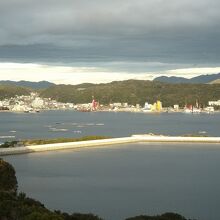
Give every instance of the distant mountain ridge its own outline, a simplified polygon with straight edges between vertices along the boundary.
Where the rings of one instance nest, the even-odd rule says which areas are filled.
[[[216,74],[204,75],[202,75],[188,79],[183,77],[179,77],[171,76],[172,77],[165,76],[161,76],[154,79],[153,81],[168,83],[174,84],[178,83],[195,84],[204,84],[208,83],[211,84],[220,83],[220,73]],[[56,86],[57,85],[53,83],[48,81],[43,81],[35,82],[22,80],[20,81],[4,80],[0,80],[0,85],[13,85],[17,86],[30,88],[35,89],[47,89],[52,86]],[[84,84],[76,85],[74,86],[81,87],[88,87],[92,85],[91,83],[82,83]]]
[[[165,76],[161,76],[154,79],[153,81],[156,81],[168,83],[182,83],[199,84],[203,84],[210,83],[216,80],[220,79],[220,73],[216,74],[204,75],[202,75],[188,79],[183,77],[177,77],[173,76],[169,77]]]
[[[13,85],[22,87],[26,87],[34,89],[46,89],[56,84],[46,81],[44,81],[34,82],[22,80],[23,81],[14,81],[6,80],[4,81],[0,81],[0,84],[3,85]]]

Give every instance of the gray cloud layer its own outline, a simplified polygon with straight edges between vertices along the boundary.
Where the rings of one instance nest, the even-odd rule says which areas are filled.
[[[101,62],[119,61],[128,62],[153,62],[198,64],[216,65],[220,63],[220,45],[219,41],[220,37],[220,0],[186,0],[182,1],[176,0],[86,0],[11,0],[6,1],[0,0],[0,60],[5,61],[48,62],[61,62],[65,63],[78,62],[92,62],[96,63]]]

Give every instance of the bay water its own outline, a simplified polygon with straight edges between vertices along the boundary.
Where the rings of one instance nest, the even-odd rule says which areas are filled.
[[[164,144],[158,143],[136,143],[89,148],[28,154],[21,155],[5,156],[4,159],[12,164],[15,168],[19,184],[19,190],[40,201],[51,209],[58,209],[71,213],[76,212],[97,214],[107,220],[121,220],[133,216],[143,214],[153,215],[168,212],[176,212],[188,217],[200,220],[215,220],[220,219],[219,207],[220,201],[220,176],[219,172],[220,162],[220,144],[186,144],[168,143]],[[0,113],[0,130],[1,136],[12,136],[16,139],[31,138],[44,138],[82,136],[89,135],[105,135],[115,137],[127,136],[140,133],[155,133],[173,135],[178,135],[194,133],[199,133],[214,136],[220,136],[220,114],[206,115],[187,115],[179,113],[169,114],[109,113],[88,113],[65,111],[50,111],[37,114],[26,114]]]

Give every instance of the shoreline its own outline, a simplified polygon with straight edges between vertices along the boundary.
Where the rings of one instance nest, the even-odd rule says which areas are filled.
[[[53,144],[35,145],[28,146],[22,147],[4,148],[0,148],[0,156],[31,153],[37,152],[52,151],[76,149],[93,147],[110,145],[121,144],[139,143],[143,142],[152,143],[150,142],[159,143],[190,143],[194,144],[199,143],[207,143],[220,144],[220,137],[193,137],[171,136],[153,135],[145,134],[142,134],[138,135],[133,135],[129,137],[114,138],[94,140],[74,142],[60,143]]]
[[[103,112],[126,113],[135,113],[152,114],[169,113],[169,114],[176,113],[182,113],[186,114],[190,115],[209,114],[213,114],[220,113],[220,110],[215,110],[215,111],[211,113],[203,111],[199,113],[185,113],[183,108],[175,111],[167,111],[165,106],[164,110],[157,112],[159,111],[152,111],[146,112],[141,110],[129,109],[130,110],[126,109],[110,110],[105,110],[87,111],[90,112],[97,112],[95,113]],[[42,112],[53,111],[67,111],[80,112],[84,112],[82,111],[78,111],[74,109],[43,109],[39,111],[41,112],[28,112],[28,113],[23,111],[19,111],[5,110],[0,110],[0,113],[7,113],[24,114],[34,114]]]

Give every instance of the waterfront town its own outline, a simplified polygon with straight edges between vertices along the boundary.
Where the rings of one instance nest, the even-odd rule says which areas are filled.
[[[204,108],[200,108],[198,103],[196,101],[195,105],[188,105],[181,109],[178,104],[170,107],[163,107],[161,101],[157,100],[153,104],[146,102],[143,107],[139,104],[131,105],[128,103],[121,103],[119,102],[115,103],[111,103],[108,105],[104,105],[96,101],[94,97],[91,98],[91,102],[82,104],[66,103],[62,103],[57,101],[50,98],[41,98],[38,94],[33,92],[28,96],[18,96],[4,99],[0,101],[0,110],[3,111],[21,112],[30,113],[30,112],[34,113],[46,110],[73,110],[85,112],[94,111],[106,111],[129,112],[174,112],[197,113],[203,112],[210,113],[214,112],[216,107],[218,108],[220,105],[220,100],[213,101],[209,101],[207,106]]]

